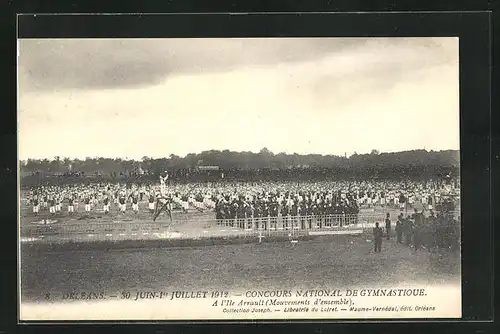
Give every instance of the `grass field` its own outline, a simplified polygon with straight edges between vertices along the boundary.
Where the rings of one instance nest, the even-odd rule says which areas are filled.
[[[99,248],[86,248],[79,251],[68,252],[40,250],[26,245],[21,249],[21,285],[23,302],[40,300],[46,292],[57,294],[74,291],[105,291],[109,293],[119,293],[124,290],[196,289],[202,287],[206,289],[243,289],[299,287],[304,288],[348,287],[371,285],[391,286],[417,282],[421,284],[460,284],[460,253],[447,250],[434,253],[425,251],[415,251],[392,240],[383,242],[382,253],[374,253],[369,234],[356,235],[343,235],[318,237],[312,240],[302,240],[295,244],[284,242],[238,244],[195,247],[154,247],[113,249]]]

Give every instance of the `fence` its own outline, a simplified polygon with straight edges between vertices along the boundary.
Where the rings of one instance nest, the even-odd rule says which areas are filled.
[[[245,229],[246,230],[276,230],[299,229],[303,230],[312,229],[328,229],[336,227],[345,227],[355,225],[360,223],[360,221],[370,221],[384,218],[383,214],[364,215],[354,214],[335,214],[333,215],[323,215],[293,216],[259,217],[224,219],[216,220],[218,226],[222,226]]]
[[[243,218],[212,220],[196,220],[196,224],[173,224],[168,221],[148,222],[126,221],[83,221],[47,224],[21,224],[21,234],[22,240],[68,241],[85,241],[108,240],[112,241],[125,240],[164,239],[190,239],[236,237],[265,237],[302,236],[322,234],[333,234],[362,233],[364,229],[372,228],[376,222],[380,222],[380,227],[384,227],[385,213],[373,213],[375,214],[306,216],[262,217]],[[395,222],[391,222],[394,230]]]

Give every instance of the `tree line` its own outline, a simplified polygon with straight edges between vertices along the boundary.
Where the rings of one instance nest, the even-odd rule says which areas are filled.
[[[101,158],[72,159],[56,157],[52,159],[30,159],[20,162],[21,177],[36,176],[40,177],[61,176],[113,177],[148,176],[155,177],[164,171],[169,171],[173,176],[184,177],[194,177],[200,174],[220,175],[225,172],[227,177],[248,177],[248,175],[260,174],[269,178],[289,175],[291,177],[299,175],[311,177],[317,175],[324,176],[333,175],[345,177],[425,177],[451,175],[457,175],[459,170],[459,151],[454,150],[436,151],[416,150],[391,153],[381,153],[375,150],[368,154],[354,154],[348,157],[343,156],[312,154],[305,155],[280,153],[276,154],[264,147],[259,153],[211,150],[196,154],[192,153],[182,157],[173,154],[165,158],[150,158],[146,156],[140,160]],[[199,166],[218,166],[221,171],[198,171]]]

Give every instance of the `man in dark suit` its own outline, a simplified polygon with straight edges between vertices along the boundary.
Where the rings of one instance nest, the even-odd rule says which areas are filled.
[[[377,252],[381,252],[381,247],[382,243],[383,233],[382,229],[379,227],[379,223],[377,221],[376,224],[374,228],[373,227],[374,245],[374,251]]]
[[[386,215],[385,224],[386,232],[386,236],[387,240],[390,240],[391,228],[390,214],[388,212]]]
[[[402,243],[403,225],[403,216],[401,213],[398,217],[398,220],[397,220],[395,229],[397,238],[397,243]]]
[[[424,218],[423,209],[420,213],[415,209],[414,217],[413,234],[413,243],[415,251],[419,250],[422,245],[422,229],[423,231],[425,216]]]

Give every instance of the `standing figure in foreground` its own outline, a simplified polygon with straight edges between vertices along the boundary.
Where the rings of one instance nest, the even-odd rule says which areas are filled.
[[[385,221],[386,232],[386,236],[387,240],[390,240],[391,228],[390,214],[388,213],[387,213]]]
[[[382,243],[383,233],[382,229],[379,227],[379,223],[377,221],[376,224],[374,228],[373,227],[374,245],[374,251],[377,252],[381,252],[381,247]]]
[[[401,213],[398,217],[396,224],[395,230],[397,238],[397,243],[401,244],[402,243],[403,227],[403,217]]]

